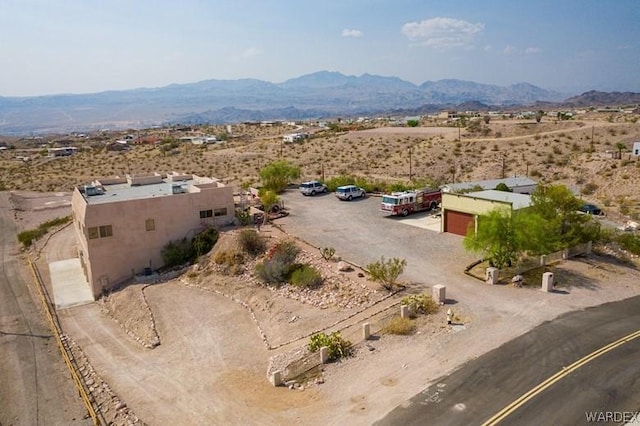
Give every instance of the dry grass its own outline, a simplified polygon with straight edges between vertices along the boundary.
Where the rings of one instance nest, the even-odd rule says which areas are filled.
[[[574,120],[557,122],[547,118],[537,125],[534,121],[494,119],[487,125],[483,122],[471,129],[462,129],[458,141],[458,129],[450,127],[391,128],[387,127],[337,133],[322,131],[300,144],[282,144],[281,135],[295,131],[291,126],[263,127],[238,125],[233,128],[233,136],[226,144],[203,146],[183,144],[171,153],[164,154],[154,145],[135,146],[129,151],[107,152],[103,147],[108,138],[55,140],[58,145],[76,144],[84,149],[73,157],[48,158],[44,148],[20,149],[0,151],[0,183],[7,189],[47,191],[70,191],[74,186],[99,177],[137,173],[178,170],[201,175],[215,176],[238,186],[243,182],[257,182],[259,170],[274,159],[284,158],[301,167],[303,179],[314,179],[348,173],[379,179],[405,181],[409,180],[409,148],[412,152],[411,167],[412,178],[430,179],[437,183],[487,179],[526,174],[539,181],[564,184],[605,207],[607,213],[636,219],[640,217],[640,163],[626,152],[621,160],[612,158],[618,142],[625,142],[629,148],[633,141],[640,140],[640,126],[624,115],[615,117],[584,114]],[[221,127],[205,128],[201,133],[218,134],[225,130]],[[17,160],[18,156],[29,156],[29,161]],[[14,142],[14,146],[22,146],[29,141]]]

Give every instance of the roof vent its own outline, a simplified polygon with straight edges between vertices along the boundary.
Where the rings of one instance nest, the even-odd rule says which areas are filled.
[[[179,184],[172,184],[172,194],[176,194],[185,193],[185,187]]]
[[[93,185],[85,185],[84,190],[86,196],[92,196],[99,195],[100,193],[97,187]]]

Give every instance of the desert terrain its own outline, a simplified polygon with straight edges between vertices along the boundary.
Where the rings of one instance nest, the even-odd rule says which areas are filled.
[[[489,288],[469,282],[460,275],[470,256],[457,247],[459,268],[446,277],[457,291],[455,310],[462,328],[447,328],[444,311],[422,320],[413,336],[379,335],[381,324],[403,295],[388,296],[379,286],[357,275],[357,267],[349,273],[338,273],[335,264],[320,258],[317,248],[323,241],[315,234],[305,234],[291,217],[261,230],[271,240],[295,238],[304,258],[322,270],[329,290],[312,294],[264,288],[251,276],[249,264],[240,276],[223,275],[209,258],[172,280],[160,280],[152,286],[132,284],[96,303],[59,312],[66,330],[97,387],[113,393],[96,397],[109,420],[115,423],[254,423],[259,418],[261,424],[369,424],[448,371],[545,321],[567,311],[638,295],[638,270],[596,255],[586,261],[569,261],[558,266],[556,272],[571,295],[551,302],[539,292],[501,287]],[[152,145],[135,146],[126,151],[106,152],[98,142],[74,141],[87,148],[70,157],[48,158],[40,147],[0,151],[0,181],[7,190],[15,191],[14,218],[19,229],[31,229],[49,218],[70,214],[64,200],[73,186],[101,176],[174,170],[219,177],[238,186],[257,182],[258,169],[281,157],[301,166],[304,180],[349,173],[383,180],[408,181],[410,148],[412,177],[439,183],[526,175],[544,182],[565,184],[586,199],[601,204],[610,219],[619,223],[640,215],[640,163],[626,152],[614,159],[618,142],[629,147],[640,138],[640,125],[626,116],[606,117],[587,115],[570,121],[493,119],[474,132],[454,127],[375,127],[331,133],[316,128],[314,136],[300,144],[282,144],[281,136],[293,128],[237,126],[228,141],[219,145],[182,145],[167,154]],[[271,387],[266,378],[270,358],[303,349],[311,331],[339,329],[357,344],[355,356],[327,367],[294,389]],[[72,232],[63,228],[42,245],[41,270],[48,262],[73,254]],[[377,324],[378,339],[369,345],[359,342],[359,325],[365,320]],[[220,241],[221,246],[231,243],[235,230],[228,230]],[[417,269],[406,280],[419,280]],[[422,282],[425,292],[435,282]],[[203,133],[216,133],[222,129],[210,128]],[[349,252],[339,254],[352,262]]]

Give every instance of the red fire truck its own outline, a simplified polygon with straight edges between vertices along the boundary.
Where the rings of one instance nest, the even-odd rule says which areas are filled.
[[[442,197],[441,189],[433,189],[426,188],[400,192],[395,192],[382,196],[381,211],[393,215],[399,215],[406,216],[415,212],[435,209],[440,204]]]

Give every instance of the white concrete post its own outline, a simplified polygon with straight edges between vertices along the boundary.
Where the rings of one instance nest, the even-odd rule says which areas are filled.
[[[491,267],[486,269],[486,274],[485,279],[487,283],[491,285],[495,285],[498,283],[499,269],[494,267]]]
[[[444,304],[446,301],[446,286],[442,285],[434,285],[432,288],[432,297],[435,302],[439,304]]]
[[[588,241],[587,243],[586,250],[586,254],[591,254],[592,250],[592,241]]]
[[[320,348],[320,362],[323,364],[327,363],[329,359],[329,348],[325,346],[324,346]]]
[[[363,336],[363,340],[368,340],[371,334],[370,329],[370,323],[364,323],[362,326]]]
[[[547,256],[545,255],[541,255],[540,258],[540,266],[545,266],[546,264],[546,260]]]
[[[270,381],[273,386],[281,386],[282,384],[282,372],[280,371],[275,371],[270,377]]]
[[[568,249],[564,249],[562,255],[563,260],[565,260],[569,259],[569,251]]]
[[[400,308],[400,316],[403,318],[409,318],[409,307],[406,305],[401,305]]]
[[[542,290],[546,292],[551,292],[553,291],[554,283],[553,273],[549,272],[545,272],[542,277]]]

